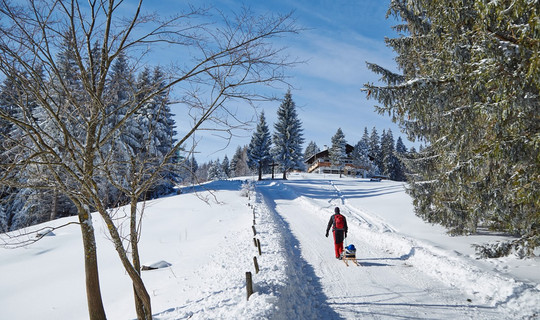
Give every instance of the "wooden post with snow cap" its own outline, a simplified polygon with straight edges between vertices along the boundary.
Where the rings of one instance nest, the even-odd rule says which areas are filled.
[[[254,265],[256,273],[257,275],[259,272],[259,267],[258,262],[256,256],[253,257]]]
[[[247,296],[247,300],[249,300],[249,298],[253,293],[253,289],[252,276],[251,272],[246,272],[246,284]]]
[[[258,250],[259,256],[262,255],[261,247],[260,242],[260,241],[257,237],[256,242],[256,243]]]

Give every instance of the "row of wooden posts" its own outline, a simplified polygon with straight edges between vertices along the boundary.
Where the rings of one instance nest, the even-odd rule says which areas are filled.
[[[252,207],[253,211],[253,223],[252,227],[253,233],[253,239],[255,247],[257,247],[259,256],[262,255],[260,241],[257,237],[256,239],[257,232],[255,226],[256,225],[255,206],[251,206],[250,202],[249,204],[248,202],[248,206]],[[249,298],[254,292],[253,288],[252,273],[250,272],[246,272],[246,284],[247,296],[247,300],[249,300]],[[259,273],[259,266],[256,255],[255,257],[254,255],[253,259],[255,271],[257,273]]]

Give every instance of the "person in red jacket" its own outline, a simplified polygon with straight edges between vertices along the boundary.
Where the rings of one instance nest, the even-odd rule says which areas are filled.
[[[335,254],[337,259],[341,259],[341,255],[343,251],[343,242],[347,235],[348,228],[346,218],[340,212],[339,207],[335,207],[335,212],[331,217],[328,223],[326,231],[326,237],[328,237],[330,228],[332,227],[333,234],[335,247]]]

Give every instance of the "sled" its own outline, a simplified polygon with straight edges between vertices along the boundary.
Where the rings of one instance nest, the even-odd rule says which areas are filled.
[[[358,261],[355,256],[349,257],[351,256],[342,256],[341,260],[345,263],[348,268],[349,264],[349,261],[351,261],[357,266],[361,266],[361,265]]]
[[[345,263],[348,268],[349,264],[349,261],[351,261],[357,266],[361,266],[357,259],[356,258],[356,250],[354,246],[355,245],[350,245],[345,248],[341,255],[341,260]]]

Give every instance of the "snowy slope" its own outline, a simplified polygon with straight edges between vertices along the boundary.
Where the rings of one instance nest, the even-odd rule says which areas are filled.
[[[486,261],[475,260],[469,244],[495,238],[487,235],[480,237],[448,237],[441,228],[425,224],[414,216],[410,198],[404,193],[402,184],[386,181],[375,183],[364,180],[318,175],[296,174],[287,181],[275,180],[257,182],[249,198],[241,196],[241,181],[214,182],[201,189],[147,203],[141,242],[142,263],[148,265],[164,261],[172,265],[166,268],[143,272],[143,278],[151,296],[155,319],[392,319],[401,318],[424,319],[525,319],[538,317],[540,313],[540,263],[539,258],[520,260],[513,257]],[[77,225],[70,225],[26,248],[0,250],[0,319],[87,319],[81,240]],[[99,217],[93,216],[97,232],[100,279],[108,319],[135,319],[130,282],[120,264]],[[350,231],[347,242],[355,244],[362,267],[349,267],[334,258],[332,240],[324,237],[326,224],[335,206],[340,206],[348,219]],[[248,270],[253,273],[255,294],[246,302],[245,274]],[[253,242],[253,218],[262,251],[260,257]],[[50,225],[64,224],[73,218],[54,221]],[[260,272],[254,273],[254,256],[258,261]]]

